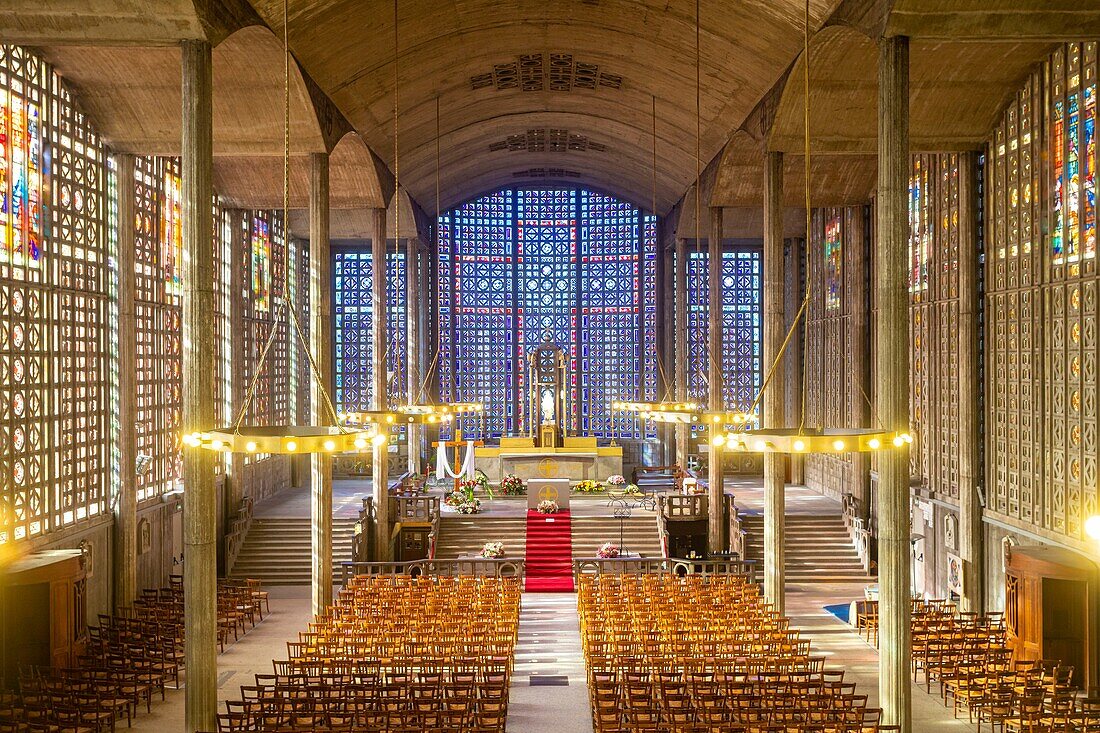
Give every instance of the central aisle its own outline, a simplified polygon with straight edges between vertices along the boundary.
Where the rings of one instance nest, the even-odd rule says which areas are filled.
[[[592,729],[575,593],[523,593],[514,668],[512,678],[506,730],[520,733],[578,733]]]

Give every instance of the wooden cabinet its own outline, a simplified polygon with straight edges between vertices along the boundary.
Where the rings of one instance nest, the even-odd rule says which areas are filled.
[[[6,569],[4,581],[0,586],[0,676],[0,687],[17,688],[20,667],[34,666],[73,667],[83,652],[87,634],[86,605],[86,577],[83,556],[79,550],[55,550],[35,553],[14,562]]]
[[[1005,615],[1009,641],[1017,660],[1058,660],[1074,668],[1073,683],[1079,687],[1095,686],[1100,682],[1098,677],[1097,612],[1098,606],[1097,565],[1085,557],[1064,549],[1048,547],[1014,547],[1006,562],[1006,602]]]

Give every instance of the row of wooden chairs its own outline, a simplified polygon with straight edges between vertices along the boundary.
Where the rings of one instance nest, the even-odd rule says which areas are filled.
[[[255,675],[255,685],[242,686],[240,699],[226,701],[226,711],[218,716],[218,733],[265,731],[284,733],[313,731],[468,731],[472,733],[499,733],[504,730],[518,628],[521,587],[515,578],[362,576],[351,579],[333,604],[287,645],[287,659],[273,661],[273,675]]]
[[[179,688],[179,674],[183,664],[183,577],[173,575],[167,588],[144,589],[131,605],[114,614],[100,614],[98,625],[89,626],[84,652],[76,657],[77,666],[64,668],[32,667],[20,670],[18,693],[0,694],[0,733],[109,733],[124,719],[128,728],[142,709],[150,713],[154,694],[164,701],[168,682]],[[267,596],[257,581],[218,581],[219,622],[223,644],[234,630],[237,636],[269,611]]]
[[[843,670],[825,670],[823,657],[813,655],[807,640],[761,598],[757,587],[743,576],[729,575],[679,577],[623,574],[582,577],[578,586],[578,604],[594,728],[597,733],[758,732],[866,733],[898,729],[880,724],[881,710],[867,707],[867,696],[858,694],[853,683],[845,682]]]

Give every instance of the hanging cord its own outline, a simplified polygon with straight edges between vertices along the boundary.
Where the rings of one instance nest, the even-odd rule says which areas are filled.
[[[439,231],[440,211],[440,180],[439,176],[440,142],[440,99],[438,94],[435,101],[435,158],[436,162],[435,173],[435,239],[436,253],[439,249],[440,237]],[[431,362],[423,377],[416,399],[416,403],[421,403],[434,370],[438,364],[441,353],[442,338],[437,338],[435,351]],[[453,387],[453,368],[451,376],[452,382],[450,399],[454,402]]]
[[[395,239],[394,258],[395,264],[400,254],[400,186],[399,163],[399,51],[398,24],[398,0],[393,1],[393,44],[394,78],[393,115],[394,170],[395,190],[393,201]],[[381,363],[387,372],[386,389],[392,389],[395,383],[399,385],[403,362],[400,358],[395,359],[394,379],[389,379],[388,368],[391,355],[399,352],[394,350],[396,339],[386,338],[386,349]],[[388,292],[389,278],[388,247],[383,247],[385,255],[382,269],[384,292]],[[410,275],[406,259],[406,278]],[[388,313],[387,321],[382,327],[388,330]],[[399,329],[394,329],[395,336],[399,333]]]
[[[701,79],[700,24],[700,1],[696,0],[695,5],[695,99],[696,123],[695,156],[696,168],[694,205],[695,213],[695,244],[699,262],[703,261],[703,255],[700,232],[701,162]],[[697,362],[696,370],[701,382],[708,386],[708,394],[702,401],[709,401],[709,386],[710,378],[704,364]],[[699,294],[699,302],[709,302],[704,296],[703,283],[708,283],[707,279],[700,276],[697,280],[697,290]],[[705,346],[707,356],[704,361],[708,364],[713,363],[713,356],[709,352],[709,337],[708,342]]]
[[[654,235],[657,239],[656,227],[657,223],[657,145],[656,122],[656,100],[655,95],[651,95],[652,109],[652,163],[651,167],[652,175],[651,202],[651,210],[654,221],[655,230]],[[661,348],[655,348],[656,363],[662,382],[666,386],[662,400],[667,401],[671,399],[673,385],[669,382],[663,362]]]
[[[290,58],[288,28],[288,0],[283,0],[284,89],[284,100],[283,199],[282,204],[284,245],[283,250],[283,271],[282,276],[284,293],[283,306],[288,312],[299,342],[306,354],[311,375],[316,383],[333,424],[344,430],[315,361],[308,341],[301,326],[294,304],[289,275],[290,269],[289,247],[286,243],[289,230],[290,127]],[[269,353],[278,333],[278,319],[273,322],[269,336],[263,347],[255,370],[247,388],[244,400],[233,426],[233,431],[238,434],[243,421],[252,402]]]

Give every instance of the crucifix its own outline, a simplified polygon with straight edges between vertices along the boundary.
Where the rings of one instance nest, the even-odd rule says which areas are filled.
[[[456,425],[452,439],[448,441],[433,441],[431,445],[434,449],[442,446],[446,448],[454,447],[454,465],[453,472],[458,476],[462,468],[462,462],[460,459],[459,448],[467,443],[463,436],[463,431]],[[484,441],[479,439],[471,442],[474,448],[484,445]],[[453,487],[457,489],[459,479],[455,477]]]

